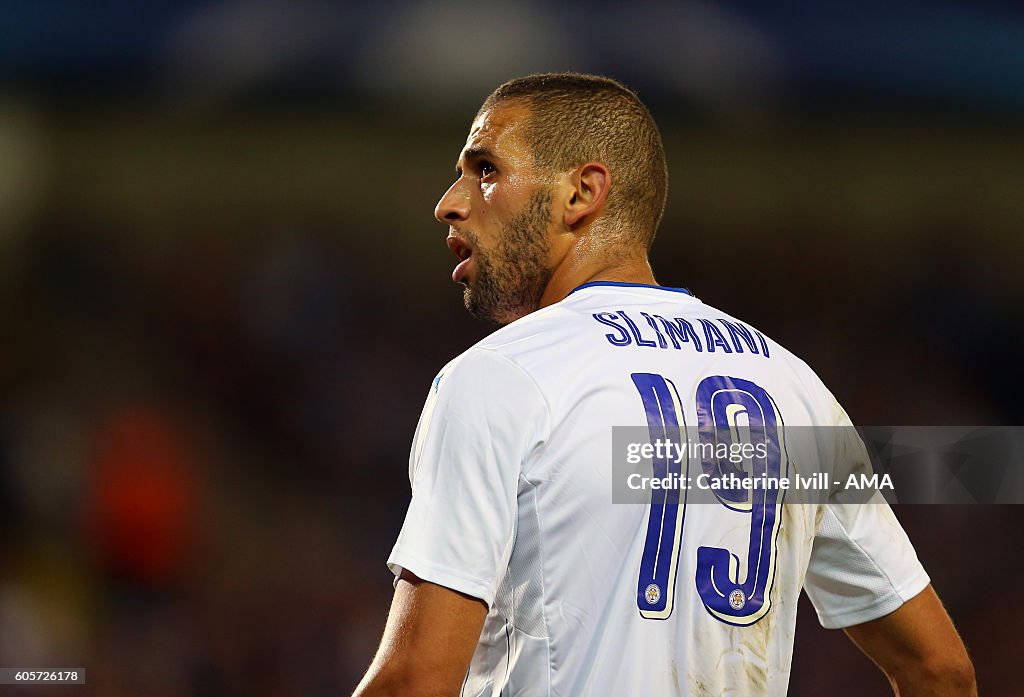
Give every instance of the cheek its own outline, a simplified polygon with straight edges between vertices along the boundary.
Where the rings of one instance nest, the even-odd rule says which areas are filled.
[[[481,183],[481,192],[483,200],[490,206],[500,211],[507,211],[523,201],[528,190],[528,182],[517,176],[508,176],[500,181],[494,182]]]

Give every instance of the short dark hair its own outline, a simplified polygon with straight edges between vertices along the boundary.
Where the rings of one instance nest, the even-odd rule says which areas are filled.
[[[660,134],[649,111],[634,92],[616,80],[601,76],[565,72],[530,75],[508,81],[497,88],[482,105],[481,113],[506,101],[521,102],[530,109],[530,122],[526,130],[536,166],[555,171],[571,169],[591,160],[600,161],[610,169],[613,185],[606,204],[609,217],[616,219],[640,238],[633,241],[651,245],[664,211],[667,194],[667,164]]]

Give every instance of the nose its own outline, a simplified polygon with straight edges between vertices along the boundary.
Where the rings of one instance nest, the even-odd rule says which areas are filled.
[[[461,176],[450,187],[440,199],[434,211],[435,218],[440,222],[447,225],[451,225],[467,220],[469,213],[469,194],[462,185],[463,180]]]

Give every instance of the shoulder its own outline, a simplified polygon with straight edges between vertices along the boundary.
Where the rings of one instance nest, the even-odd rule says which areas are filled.
[[[547,355],[575,334],[574,330],[576,314],[559,303],[536,311],[508,325],[501,327],[466,350],[447,365],[446,370],[465,370],[467,365],[493,365],[504,364],[512,366],[528,375],[532,374],[531,366],[535,364],[534,357]]]
[[[577,314],[570,309],[569,303],[563,302],[540,309],[510,324],[500,328],[471,347],[494,351],[505,356],[511,357],[539,342],[543,342],[554,332],[565,327],[566,322],[571,321]]]
[[[515,358],[515,352],[504,350],[504,344],[491,344],[488,337],[468,349],[445,365],[434,379],[431,388],[431,398],[440,398],[451,409],[467,416],[478,415],[492,408],[495,403],[524,406],[528,403],[540,403],[546,407],[545,400],[533,377]]]

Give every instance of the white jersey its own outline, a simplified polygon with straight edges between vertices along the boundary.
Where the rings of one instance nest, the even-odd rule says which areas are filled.
[[[850,425],[844,411],[807,365],[753,328],[677,289],[597,281],[580,287],[562,301],[501,328],[447,365],[432,384],[414,439],[410,461],[412,501],[388,564],[397,576],[403,567],[421,578],[483,600],[490,609],[461,694],[465,696],[784,695],[788,685],[799,592],[805,588],[824,627],[845,627],[887,615],[925,588],[929,580],[889,505],[838,503],[736,507],[721,505],[613,504],[612,429],[617,426],[695,424],[717,412],[760,411],[771,422],[813,426]],[[840,460],[867,460],[862,443],[815,455]]]

